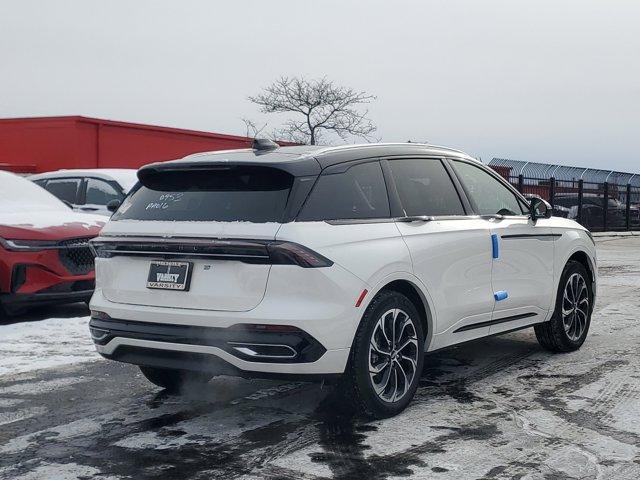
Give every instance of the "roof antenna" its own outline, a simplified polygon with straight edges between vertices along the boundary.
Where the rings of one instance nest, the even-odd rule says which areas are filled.
[[[273,141],[265,138],[254,138],[252,145],[252,149],[259,151],[269,151],[277,149],[279,145]]]

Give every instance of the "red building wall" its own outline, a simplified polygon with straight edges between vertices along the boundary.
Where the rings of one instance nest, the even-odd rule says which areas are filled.
[[[151,162],[175,159],[196,152],[249,147],[252,139],[245,137],[106,120],[78,116],[12,119],[0,119],[0,168],[25,173],[43,172],[65,168],[102,168],[113,167],[136,168]]]

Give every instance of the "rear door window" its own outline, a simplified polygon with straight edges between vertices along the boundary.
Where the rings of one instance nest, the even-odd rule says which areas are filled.
[[[291,175],[275,168],[261,167],[232,166],[219,170],[183,170],[159,171],[147,177],[141,186],[129,194],[111,220],[134,219],[132,220],[251,222],[259,223],[272,222],[281,222],[284,217],[293,179]]]
[[[64,179],[51,179],[47,181],[45,189],[61,200],[68,202],[72,204],[77,204],[77,194],[82,180],[78,178],[66,178]]]
[[[106,205],[113,200],[121,200],[122,194],[115,189],[112,185],[105,181],[99,179],[89,178],[87,181],[85,204]]]
[[[437,159],[400,159],[388,161],[390,168],[405,214],[409,216],[420,215],[434,216],[457,215],[465,215],[464,208],[452,181],[441,161]]]
[[[386,187],[380,164],[376,161],[352,166],[346,172],[331,174],[326,174],[319,177],[302,210],[297,221],[314,221],[352,219],[365,219],[386,218],[390,217],[390,210]]]

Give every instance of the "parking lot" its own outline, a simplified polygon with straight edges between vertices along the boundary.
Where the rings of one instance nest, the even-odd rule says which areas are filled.
[[[149,384],[133,366],[104,361],[94,352],[86,328],[87,312],[82,304],[35,312],[20,322],[0,326],[0,479],[157,479],[164,478],[265,479],[522,478],[605,478],[640,479],[640,294],[640,237],[600,238],[597,243],[600,266],[599,296],[588,340],[579,352],[556,356],[540,349],[531,329],[464,345],[428,355],[416,399],[404,413],[392,419],[370,422],[354,416],[327,385],[215,378],[203,389],[174,397]]]

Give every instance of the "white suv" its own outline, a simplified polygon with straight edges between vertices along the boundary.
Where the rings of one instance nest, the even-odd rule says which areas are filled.
[[[279,147],[267,141],[257,141],[252,149],[190,155],[181,160],[147,165],[138,171],[139,182],[93,243],[97,277],[90,328],[97,349],[105,358],[137,364],[150,382],[177,391],[187,382],[206,381],[217,374],[315,379],[335,378],[362,410],[373,416],[393,415],[405,408],[415,394],[426,352],[475,339],[534,326],[539,343],[548,350],[562,352],[578,349],[587,336],[596,290],[596,252],[588,231],[570,219],[550,217],[551,208],[540,198],[530,203],[498,175],[464,153],[445,148],[414,144],[377,144],[336,147]]]
[[[110,216],[112,207],[115,210],[122,200],[137,182],[136,169],[98,169],[67,169],[33,175],[28,178],[71,206],[75,211]]]

